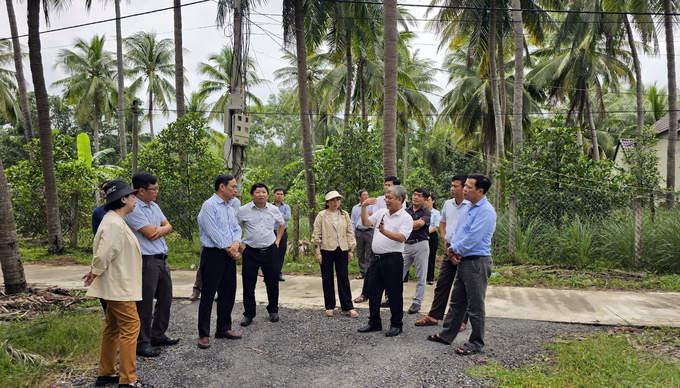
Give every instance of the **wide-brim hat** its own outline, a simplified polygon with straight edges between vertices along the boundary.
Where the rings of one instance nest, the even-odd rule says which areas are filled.
[[[337,191],[334,190],[329,192],[325,195],[325,201],[328,201],[335,198],[343,198],[343,196]]]
[[[136,194],[138,190],[135,190],[131,187],[123,180],[113,180],[108,183],[106,187],[106,204],[109,204],[117,200],[130,194]]]

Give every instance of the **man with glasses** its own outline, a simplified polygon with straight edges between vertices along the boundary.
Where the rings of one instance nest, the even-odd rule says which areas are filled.
[[[136,195],[137,203],[133,212],[125,216],[125,221],[138,239],[143,259],[142,276],[142,300],[136,303],[140,321],[140,330],[137,342],[137,355],[145,357],[156,357],[161,353],[155,346],[168,346],[177,344],[180,339],[168,337],[165,333],[168,327],[172,298],[172,282],[167,257],[168,249],[164,236],[172,232],[172,227],[155,201],[157,197],[159,189],[157,178],[148,172],[140,172],[132,177],[133,188],[138,191]],[[156,298],[155,309],[153,302]]]

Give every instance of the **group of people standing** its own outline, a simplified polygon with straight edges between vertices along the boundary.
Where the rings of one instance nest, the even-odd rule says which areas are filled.
[[[390,329],[384,334],[392,338],[403,331],[403,280],[415,264],[417,282],[409,313],[414,314],[420,310],[425,294],[425,284],[433,284],[439,228],[446,251],[440,270],[432,306],[428,314],[415,322],[415,326],[434,326],[444,318],[443,330],[426,338],[450,345],[469,319],[473,329],[469,341],[456,352],[465,355],[479,352],[484,345],[485,293],[492,266],[490,243],[495,227],[496,213],[484,196],[492,183],[482,174],[454,175],[451,185],[451,198],[444,205],[441,215],[434,205],[434,197],[423,187],[416,187],[411,196],[411,206],[407,206],[407,192],[396,177],[386,177],[384,186],[385,194],[372,199],[364,189],[358,192],[359,201],[350,214],[339,208],[343,196],[335,190],[325,194],[325,210],[317,213],[311,240],[316,247],[315,258],[321,269],[326,317],[334,316],[336,305],[334,273],[337,277],[339,301],[343,316],[359,318],[353,303],[369,302],[369,323],[357,330],[362,333],[382,331],[380,307],[390,307]],[[150,386],[137,380],[135,373],[135,355],[154,357],[160,353],[157,347],[177,344],[179,339],[166,336],[172,299],[172,284],[164,236],[173,230],[155,201],[159,190],[158,179],[151,174],[143,172],[133,175],[133,189],[123,180],[106,181],[101,187],[107,203],[93,212],[93,259],[90,273],[84,276],[89,296],[100,298],[106,313],[97,386],[117,382],[120,386]],[[244,314],[240,326],[249,326],[256,315],[255,288],[259,270],[263,273],[267,292],[269,321],[278,323],[279,282],[284,281],[281,271],[285,254],[290,207],[283,203],[284,189],[275,188],[273,203],[268,203],[269,189],[264,183],[256,183],[250,189],[252,201],[242,206],[236,197],[238,188],[233,176],[221,173],[214,181],[215,194],[204,202],[197,219],[202,246],[198,271],[191,300],[201,299],[198,310],[198,348],[210,348],[210,324],[213,302],[217,299],[217,325],[214,338],[239,339],[242,335],[233,330],[231,317],[236,295],[236,261],[243,259],[242,272]],[[362,287],[360,296],[352,300],[348,269],[356,247]],[[115,362],[118,351],[120,355],[120,372],[116,373]],[[451,297],[449,313],[443,318],[450,293]]]

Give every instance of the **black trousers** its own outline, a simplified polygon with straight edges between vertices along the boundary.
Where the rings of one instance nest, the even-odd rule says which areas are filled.
[[[403,315],[403,284],[402,280],[403,262],[403,257],[401,253],[397,252],[380,255],[373,254],[369,268],[370,272],[369,296],[369,308],[370,312],[369,325],[376,326],[381,326],[380,306],[382,295],[384,291],[389,295],[389,303],[391,314],[391,327],[401,328],[403,325],[402,321]]]
[[[137,349],[141,350],[149,346],[151,341],[162,340],[168,327],[171,306],[173,297],[172,292],[172,283],[169,266],[167,260],[156,258],[143,256],[142,281],[142,300],[136,302],[137,310],[140,321],[140,328],[137,343]],[[154,307],[154,299],[157,300]]]
[[[210,324],[212,308],[216,292],[220,293],[217,302],[217,326],[216,331],[227,331],[232,329],[232,324],[231,315],[235,301],[236,289],[236,261],[224,249],[203,247],[201,254],[201,259],[200,270],[203,282],[202,287],[202,296],[200,300],[198,315],[198,325],[199,337],[203,337],[210,336]]]
[[[434,296],[430,311],[427,316],[439,320],[443,319],[449,300],[457,271],[458,265],[453,264],[448,257],[444,257],[440,267],[440,271],[434,292]],[[467,312],[464,317],[463,323],[467,323],[469,318]]]
[[[437,249],[439,245],[439,236],[437,231],[429,234],[429,248],[428,267],[426,281],[434,281],[435,264],[436,260]]]
[[[277,254],[278,256],[278,274],[281,274],[285,259],[285,257],[287,249],[287,237],[288,239],[287,229],[284,229],[280,242]],[[275,234],[276,236],[276,231]]]
[[[278,313],[279,282],[278,275],[278,249],[275,243],[266,248],[253,248],[247,245],[243,253],[242,272],[244,315],[252,318],[256,316],[256,310],[255,289],[257,281],[258,272],[261,267],[263,273],[267,291],[268,301],[267,311],[270,313]]]
[[[351,294],[348,270],[348,251],[342,251],[339,247],[334,251],[321,250],[322,260],[321,266],[322,284],[325,307],[328,311],[335,308],[336,304],[334,285],[333,266],[335,266],[335,271],[337,275],[338,289],[339,298],[342,311],[348,311],[354,309]]]

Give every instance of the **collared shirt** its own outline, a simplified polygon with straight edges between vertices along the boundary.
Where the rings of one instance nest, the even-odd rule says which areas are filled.
[[[431,214],[430,221],[428,228],[428,229],[434,227],[439,227],[439,224],[441,219],[441,215],[439,211],[434,208],[430,210]]]
[[[229,200],[227,204],[233,208],[235,213],[237,212],[241,205],[241,201],[236,197],[235,197],[230,200]]]
[[[446,223],[446,232],[445,239],[450,245],[459,221],[462,215],[467,213],[470,203],[468,200],[464,200],[459,204],[457,204],[453,198],[446,201],[442,209],[442,214],[440,222]]]
[[[254,248],[265,248],[270,246],[275,243],[276,239],[274,229],[286,224],[282,215],[277,207],[267,202],[261,211],[252,201],[241,207],[237,213],[237,220],[242,227],[244,232],[243,243]]]
[[[361,204],[357,204],[352,208],[351,215],[351,222],[353,226],[354,230],[371,230],[373,227],[367,227],[363,226],[361,219]],[[369,205],[365,208],[367,208],[367,214],[374,212],[374,205]]]
[[[385,195],[383,195],[376,198],[376,202],[373,206],[373,208],[374,212],[380,209],[387,209],[385,198]],[[402,208],[406,210],[406,201],[402,201]]]
[[[491,256],[491,241],[496,225],[496,213],[493,207],[488,201],[486,197],[484,197],[475,204],[470,206],[465,218],[461,218],[456,228],[455,237],[451,244],[451,250],[458,253],[463,257],[472,255],[487,256]]]
[[[160,208],[156,203],[152,201],[147,204],[141,200],[137,198],[134,211],[125,216],[125,221],[138,239],[142,255],[147,255],[166,254],[168,250],[164,237],[151,241],[142,234],[139,230],[147,226],[160,227],[162,222],[167,220]]]
[[[278,208],[282,215],[285,222],[285,227],[288,228],[288,222],[291,218],[292,214],[291,209],[289,205],[284,203],[281,203],[281,205],[276,205],[273,201],[272,204],[273,205]]]
[[[92,216],[92,222],[91,220],[92,226],[93,234],[97,235],[96,234],[100,224],[107,212],[104,209],[104,205],[102,205],[94,209]]]
[[[221,198],[217,194],[213,194],[213,196],[204,202],[197,218],[199,226],[199,237],[203,247],[224,249],[232,244],[236,241],[241,241],[241,228],[237,222],[236,213],[231,204],[232,202],[227,203]]]
[[[411,234],[407,236],[407,240],[429,240],[429,228],[428,226],[430,222],[431,214],[429,210],[426,207],[422,206],[416,211],[413,210],[413,206],[410,207],[405,210],[412,218],[413,221],[423,220],[424,224],[421,228],[412,230]]]
[[[413,219],[403,208],[391,215],[388,209],[381,209],[376,211],[368,218],[375,228],[374,237],[372,241],[372,251],[376,254],[383,254],[397,252],[403,253],[404,249],[404,243],[390,239],[381,232],[378,227],[381,221],[384,220],[384,229],[393,232],[402,234],[405,238],[411,234],[413,225]]]

